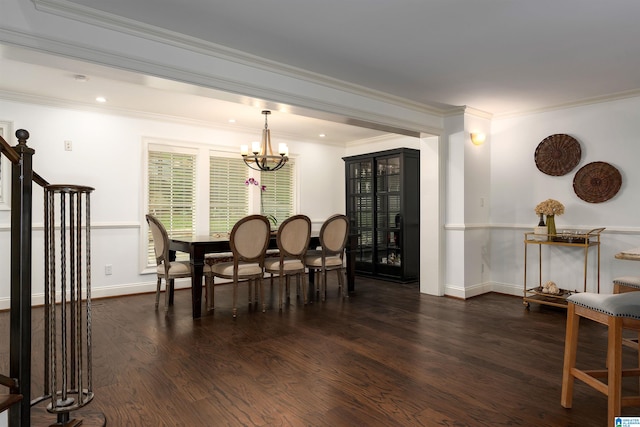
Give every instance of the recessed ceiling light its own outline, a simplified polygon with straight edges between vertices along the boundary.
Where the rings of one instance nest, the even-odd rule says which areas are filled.
[[[236,123],[236,119],[232,118],[231,118],[227,120],[229,121],[227,122],[232,123]]]
[[[327,136],[325,135],[327,134],[321,133],[320,132],[319,137],[323,138]]]
[[[96,96],[96,101],[100,103],[105,103],[107,101],[105,97],[99,96],[97,98]]]

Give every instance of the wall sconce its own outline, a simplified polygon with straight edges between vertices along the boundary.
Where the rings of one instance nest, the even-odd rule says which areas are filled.
[[[484,133],[479,133],[471,132],[470,135],[471,140],[474,145],[481,145],[485,142],[486,138],[486,134]]]

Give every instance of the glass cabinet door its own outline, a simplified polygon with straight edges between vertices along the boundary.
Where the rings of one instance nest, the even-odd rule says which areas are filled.
[[[377,159],[376,169],[376,185],[377,189],[376,196],[376,246],[375,250],[376,262],[381,268],[392,267],[400,267],[402,263],[402,246],[400,240],[402,236],[402,222],[400,192],[400,156]]]
[[[351,233],[358,234],[358,245],[355,256],[356,262],[362,265],[362,263],[369,264],[373,264],[373,246],[374,213],[373,196],[374,192],[373,169],[373,159],[363,160],[363,161],[350,163],[348,166],[348,200],[347,213],[350,219]]]
[[[355,251],[351,251],[349,255],[355,258],[355,273],[396,282],[408,283],[417,281],[419,277],[420,261],[420,151],[412,148],[400,147],[387,150],[344,157],[345,163],[346,211],[350,221],[350,232],[358,236],[358,245]]]

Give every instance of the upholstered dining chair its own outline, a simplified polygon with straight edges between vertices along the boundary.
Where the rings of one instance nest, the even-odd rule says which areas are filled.
[[[158,309],[161,286],[161,280],[165,279],[165,313],[169,308],[170,297],[173,293],[175,279],[191,277],[191,269],[188,262],[169,261],[169,240],[167,231],[160,221],[152,215],[147,214],[146,219],[151,231],[156,261],[157,284],[156,293],[155,308]]]
[[[314,285],[319,285],[322,301],[326,299],[326,279],[327,271],[337,270],[339,287],[344,297],[345,293],[344,278],[346,271],[343,261],[345,248],[348,238],[349,224],[347,216],[340,214],[336,214],[327,219],[323,224],[320,231],[319,237],[321,249],[317,250],[308,251],[305,257],[305,264],[308,269],[310,274],[315,274]]]
[[[302,287],[303,299],[304,303],[307,303],[305,280],[305,257],[310,240],[311,228],[311,220],[305,215],[296,215],[286,219],[280,226],[277,233],[276,238],[279,253],[279,257],[270,257],[265,260],[265,273],[279,274],[279,309],[282,309],[283,303],[283,279],[286,283],[287,296],[289,299],[290,291],[290,278],[295,275],[297,285]]]
[[[266,311],[263,286],[262,282],[264,273],[264,263],[266,251],[270,241],[270,224],[268,219],[261,215],[250,215],[239,220],[234,226],[230,235],[230,247],[232,252],[233,260],[229,262],[216,263],[204,266],[205,284],[208,298],[213,299],[214,277],[233,280],[233,317],[237,317],[237,295],[239,280],[248,281],[249,288],[254,283],[258,283],[262,305],[262,312]]]

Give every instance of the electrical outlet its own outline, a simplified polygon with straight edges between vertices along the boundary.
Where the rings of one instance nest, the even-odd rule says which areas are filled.
[[[106,266],[105,264],[105,275],[112,275],[112,266],[111,264],[107,264]]]
[[[64,140],[65,147],[65,151],[72,151],[72,141],[68,140],[66,140],[65,142]]]

